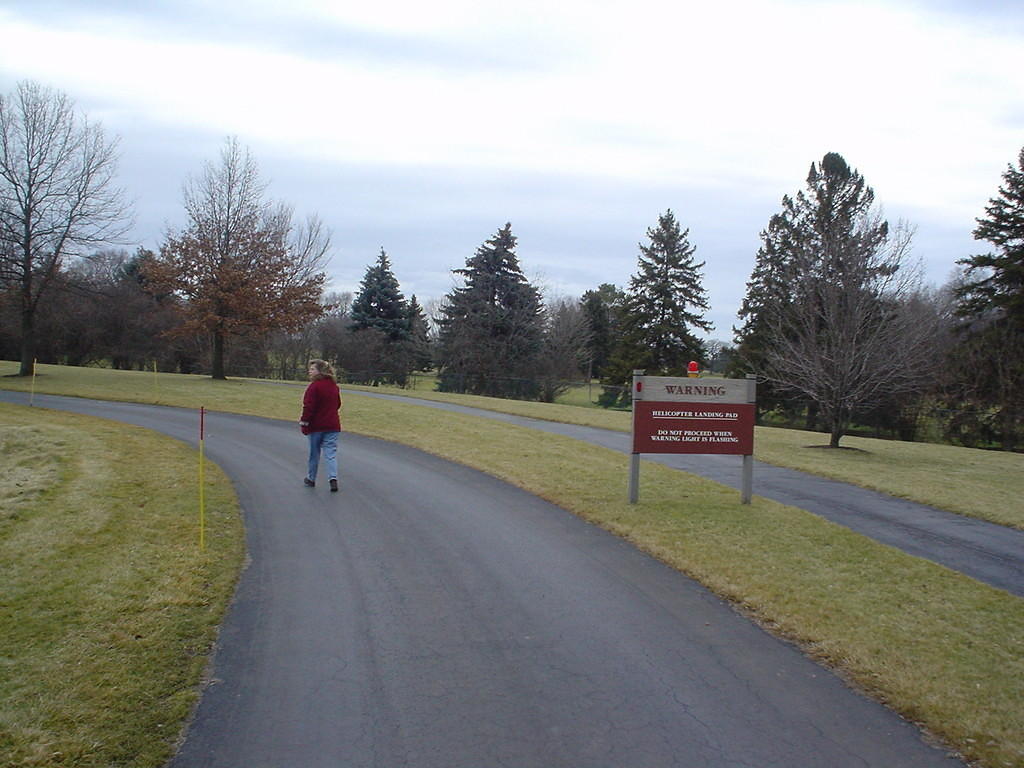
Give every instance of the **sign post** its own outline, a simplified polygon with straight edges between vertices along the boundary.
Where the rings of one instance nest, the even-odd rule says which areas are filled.
[[[639,495],[639,458],[642,453],[715,454],[742,455],[743,459],[741,501],[745,504],[750,503],[752,495],[753,444],[756,396],[756,379],[750,375],[746,379],[653,377],[644,375],[644,371],[636,370],[633,377],[632,445],[629,488],[629,503],[636,503]]]
[[[631,452],[629,482],[628,491],[630,504],[637,504],[639,493],[639,479],[640,455],[636,448],[636,416],[638,403],[643,397],[643,380],[645,371],[641,369],[635,369],[633,373],[632,394],[632,409],[633,415],[631,439]]]

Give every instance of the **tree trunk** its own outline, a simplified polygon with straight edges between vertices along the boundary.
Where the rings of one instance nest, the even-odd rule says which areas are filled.
[[[827,414],[830,433],[830,448],[838,448],[841,439],[845,434],[850,425],[850,415],[845,408],[839,408],[837,413]]]
[[[212,367],[211,378],[219,380],[226,380],[226,376],[224,370],[224,337],[223,332],[219,330],[215,330],[213,334]]]
[[[19,376],[29,376],[33,375],[36,353],[36,345],[34,321],[34,317],[30,307],[24,305],[22,309],[21,326],[21,354]]]

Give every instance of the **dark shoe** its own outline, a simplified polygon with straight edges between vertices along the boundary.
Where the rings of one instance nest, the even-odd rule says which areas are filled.
[[[333,478],[329,480],[330,484],[330,492],[338,492],[338,481]]]
[[[315,487],[315,481],[312,480],[307,477],[306,476],[303,480],[305,486],[310,487]]]

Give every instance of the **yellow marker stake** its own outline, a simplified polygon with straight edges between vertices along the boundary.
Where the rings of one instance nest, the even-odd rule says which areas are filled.
[[[34,391],[36,375],[36,370],[37,360],[36,358],[33,359],[32,374],[30,396],[30,407],[34,405]]]
[[[200,525],[200,546],[201,550],[205,550],[205,501],[204,458],[204,434],[205,408],[201,406],[200,415],[199,465],[199,503]]]

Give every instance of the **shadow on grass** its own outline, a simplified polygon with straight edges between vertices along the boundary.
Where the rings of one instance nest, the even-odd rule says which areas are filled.
[[[863,449],[845,446],[840,446],[834,447],[827,445],[818,444],[816,445],[807,445],[803,448],[816,449],[854,452],[858,453],[869,454],[870,452]]]

